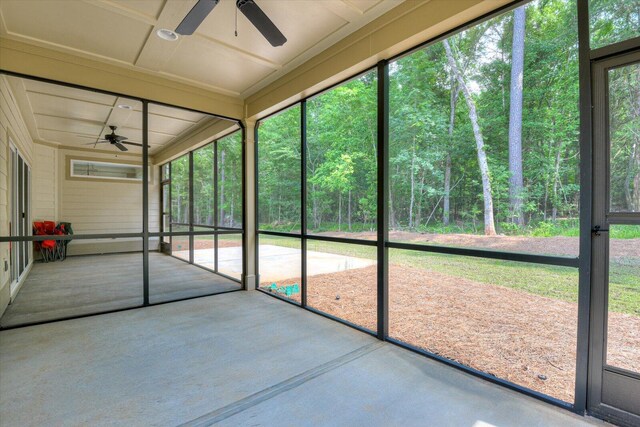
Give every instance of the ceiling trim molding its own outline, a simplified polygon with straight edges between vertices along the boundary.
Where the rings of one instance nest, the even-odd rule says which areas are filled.
[[[46,146],[57,149],[60,147],[60,144],[55,143],[47,141],[36,139],[34,139],[33,142],[35,144]]]
[[[428,0],[407,0],[335,44],[269,85],[247,98],[245,102],[245,118],[258,119],[375,65],[379,60],[389,58],[510,3],[512,0]]]
[[[242,101],[239,97],[222,94],[191,85],[181,83],[164,78],[153,72],[143,72],[101,62],[6,38],[0,36],[0,69],[7,71],[103,90],[163,103],[236,119],[242,119]]]

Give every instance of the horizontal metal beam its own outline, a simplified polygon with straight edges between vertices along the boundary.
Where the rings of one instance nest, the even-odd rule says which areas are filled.
[[[244,231],[237,229],[239,230],[211,230],[195,231],[173,232],[150,232],[149,235],[151,237],[174,236],[187,236],[192,235],[196,236],[200,235],[202,236],[217,235],[242,235]]]
[[[332,242],[339,243],[352,244],[359,245],[370,246],[377,247],[377,240],[369,240],[349,238],[336,237],[317,235],[307,235],[303,237],[308,240],[312,240]]]
[[[599,48],[594,49],[590,51],[589,56],[592,61],[604,59],[615,55],[622,54],[632,50],[637,49],[640,45],[640,37],[637,37],[609,45]]]
[[[94,239],[106,239],[129,238],[143,238],[144,234],[142,232],[138,233],[103,234],[88,234],[66,235],[45,235],[23,236],[0,236],[0,242],[17,242],[40,241],[52,240],[57,241],[83,240]]]
[[[110,239],[137,238],[144,239],[144,233],[120,233],[118,234],[85,234],[63,235],[45,235],[23,236],[0,236],[0,242],[27,242],[34,241],[34,242],[51,240],[58,241],[84,240],[97,239]],[[239,229],[232,229],[228,230],[193,231],[193,232],[186,231],[182,232],[148,232],[149,237],[178,236],[200,235],[204,236],[213,235],[242,235],[243,231]]]
[[[521,253],[502,251],[496,251],[480,249],[476,249],[430,245],[403,243],[391,242],[387,242],[386,247],[394,249],[408,250],[426,252],[465,256],[521,262],[571,267],[577,268],[579,265],[579,257],[568,257]]]
[[[640,225],[640,213],[624,212],[625,213],[611,213],[607,214],[606,219],[607,217],[607,223],[611,224],[626,225]]]
[[[285,232],[271,231],[267,231],[269,230],[261,231],[262,230],[258,231],[258,233],[259,234],[269,235],[282,237],[301,238],[302,238],[302,236],[299,232],[298,234],[294,233]]]

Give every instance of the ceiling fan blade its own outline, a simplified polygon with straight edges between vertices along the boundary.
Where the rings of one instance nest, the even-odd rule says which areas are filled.
[[[204,20],[217,4],[218,4],[219,0],[199,0],[183,19],[176,29],[176,33],[183,35],[192,35],[197,28]]]
[[[105,140],[101,140],[99,141],[88,143],[83,144],[85,145],[94,145],[100,143],[106,143],[110,142]]]
[[[120,142],[128,139],[128,138],[123,136],[117,135],[116,135],[114,139],[116,140],[114,141]]]
[[[123,142],[125,141],[121,142],[121,144],[133,145],[134,146],[143,147],[143,144],[131,142]],[[147,147],[150,147],[150,145],[147,145]]]
[[[128,151],[128,150],[125,146],[118,142],[115,142],[114,145],[119,149],[122,151]]]
[[[254,1],[255,0],[237,0],[236,6],[269,42],[273,47],[281,46],[286,43],[287,39]]]

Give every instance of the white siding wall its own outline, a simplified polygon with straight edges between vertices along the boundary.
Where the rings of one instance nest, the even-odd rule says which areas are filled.
[[[35,161],[32,173],[32,221],[42,221],[46,220],[57,221],[57,176],[56,172],[57,168],[57,148],[36,143],[34,146]]]
[[[142,232],[142,187],[139,182],[122,182],[102,180],[88,180],[68,179],[67,172],[69,158],[89,158],[117,162],[122,160],[114,155],[64,149],[58,151],[58,168],[59,190],[58,221],[71,222],[75,234],[131,233]],[[142,246],[140,239],[125,240],[107,241],[74,240],[69,246],[69,254],[101,253],[140,250]],[[159,190],[157,167],[152,167],[149,189],[150,230],[158,230]],[[130,157],[121,159],[128,161],[135,160]]]
[[[9,205],[10,191],[10,158],[9,139],[17,147],[23,157],[29,165],[33,166],[33,143],[23,119],[20,113],[14,96],[9,86],[5,76],[0,76],[0,235],[7,236],[10,230],[10,209]],[[4,268],[6,263],[10,261],[9,243],[0,243],[0,314],[1,316],[10,300],[10,272]]]

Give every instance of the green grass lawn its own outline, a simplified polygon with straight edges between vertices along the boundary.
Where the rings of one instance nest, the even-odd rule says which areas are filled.
[[[390,263],[403,266],[408,266],[441,273],[456,277],[472,280],[479,283],[490,284],[521,290],[533,294],[575,303],[578,298],[578,272],[577,268],[555,266],[452,255],[390,249],[389,253]],[[640,316],[640,258],[620,258],[610,265],[610,310],[617,312]],[[367,246],[307,240],[308,250],[369,259],[376,259],[375,247]],[[300,239],[260,235],[260,243],[300,249]]]

